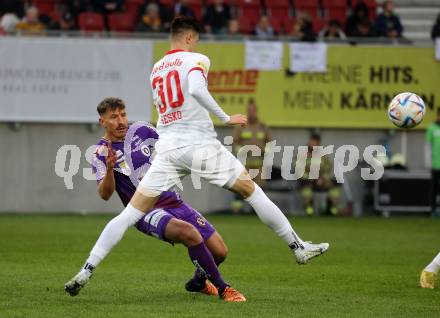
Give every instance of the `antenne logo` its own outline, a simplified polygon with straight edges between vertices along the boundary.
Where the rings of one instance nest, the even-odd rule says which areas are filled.
[[[219,71],[210,71],[209,76],[209,90],[213,93],[255,93],[257,82],[258,84],[259,71],[255,70],[223,70]]]

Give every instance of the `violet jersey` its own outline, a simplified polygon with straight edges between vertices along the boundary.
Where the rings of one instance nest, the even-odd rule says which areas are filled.
[[[113,169],[115,178],[116,190],[124,206],[128,204],[135,192],[137,186],[150,166],[155,145],[158,139],[158,134],[155,128],[151,127],[148,123],[137,122],[130,125],[125,138],[124,142],[112,142],[112,148],[117,157],[116,163]],[[108,140],[102,138],[97,144],[97,148],[92,157],[92,169],[98,183],[105,177],[107,170],[106,160]],[[178,206],[183,203],[180,197],[176,192],[170,191],[165,191],[160,196],[154,208],[169,208]]]
[[[202,54],[178,50],[174,50],[166,53],[166,55],[154,65],[150,78],[153,100],[155,106],[158,113],[158,119],[157,128],[161,137],[156,148],[159,153],[169,150],[189,145],[202,144],[216,141],[216,133],[211,119],[208,110],[199,103],[189,92],[189,74],[192,72],[201,72],[207,85],[207,78],[210,65],[210,59]]]

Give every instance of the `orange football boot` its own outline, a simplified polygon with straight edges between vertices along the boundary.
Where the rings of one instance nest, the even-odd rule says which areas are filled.
[[[246,300],[246,298],[238,291],[233,288],[228,286],[229,287],[226,287],[221,296],[221,297],[224,301],[231,302],[245,302]]]
[[[216,287],[208,280],[206,280],[206,284],[204,288],[198,292],[211,296],[218,296],[218,291]]]

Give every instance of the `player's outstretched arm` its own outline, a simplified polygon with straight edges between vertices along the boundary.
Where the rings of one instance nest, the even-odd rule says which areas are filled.
[[[207,83],[205,76],[200,70],[196,69],[191,71],[188,75],[188,79],[189,93],[199,104],[220,119],[224,123],[228,123],[231,121],[231,117],[225,113],[222,109],[217,103],[208,90]]]

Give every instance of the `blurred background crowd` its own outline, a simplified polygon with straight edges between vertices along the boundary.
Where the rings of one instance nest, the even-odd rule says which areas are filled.
[[[181,15],[196,17],[202,25],[205,33],[210,34],[235,36],[239,37],[253,35],[262,39],[269,39],[279,36],[290,36],[305,41],[314,41],[318,39],[345,39],[349,37],[369,37],[402,38],[404,26],[395,10],[393,1],[384,1],[379,4],[374,0],[202,0],[53,0],[1,0],[0,5],[0,34],[19,32],[30,34],[44,33],[49,30],[68,31],[85,31],[140,32],[157,33],[168,32],[171,20],[176,16]],[[431,38],[440,36],[440,14],[432,24]]]

